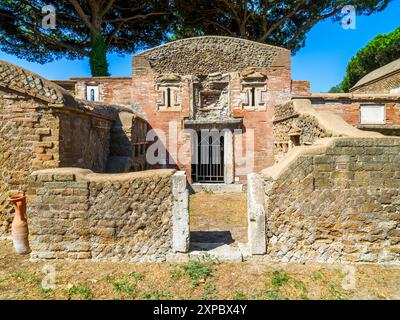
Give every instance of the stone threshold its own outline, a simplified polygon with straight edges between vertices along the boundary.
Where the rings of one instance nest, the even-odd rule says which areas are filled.
[[[223,193],[240,193],[244,192],[243,184],[226,184],[220,183],[222,184],[212,183],[192,183],[190,186],[193,192],[196,193],[202,192]]]

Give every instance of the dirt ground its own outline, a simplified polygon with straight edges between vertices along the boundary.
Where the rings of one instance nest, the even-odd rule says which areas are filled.
[[[339,265],[306,265],[294,264],[270,265],[243,263],[220,263],[210,260],[192,262],[180,265],[174,265],[167,263],[146,265],[88,262],[29,262],[29,256],[19,256],[14,254],[11,241],[0,241],[0,299],[176,299],[234,299],[238,300],[249,299],[262,299],[271,300],[280,299],[400,299],[400,266],[357,265],[354,269]]]
[[[226,299],[233,300],[256,299],[274,300],[295,299],[327,299],[331,300],[352,299],[400,299],[400,266],[360,265],[351,267],[340,265],[264,264],[256,263],[222,263],[209,259],[177,265],[167,263],[157,264],[134,264],[87,262],[29,262],[29,256],[19,256],[14,253],[11,241],[0,241],[0,299],[174,299]],[[191,240],[199,242],[224,242],[234,245],[238,242],[246,242],[247,225],[246,212],[246,194],[232,194],[220,195],[209,193],[191,195]]]
[[[191,242],[216,243],[223,243],[235,245],[239,242],[243,243],[247,242],[247,198],[245,193],[229,193],[225,194],[203,193],[198,193],[190,196],[190,220]]]

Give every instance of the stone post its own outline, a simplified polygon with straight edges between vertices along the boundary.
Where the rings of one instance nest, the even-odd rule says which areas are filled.
[[[224,160],[223,158],[224,164],[224,173],[225,181],[223,181],[227,184],[232,184],[234,181],[233,159],[233,134],[231,130],[224,130]]]
[[[189,251],[189,238],[190,234],[189,223],[189,192],[187,188],[187,182],[186,175],[184,171],[177,171],[172,177],[172,191],[174,199],[173,212],[173,225],[172,248],[174,252],[178,252],[185,253]]]
[[[248,245],[251,255],[262,255],[266,253],[266,223],[265,200],[264,192],[263,181],[260,175],[254,173],[250,173],[247,178],[248,184],[247,194],[248,198],[247,202],[248,206]]]

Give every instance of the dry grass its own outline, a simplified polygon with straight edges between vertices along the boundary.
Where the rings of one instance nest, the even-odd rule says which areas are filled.
[[[247,242],[247,198],[245,193],[229,193],[225,194],[203,193],[205,192],[192,195],[190,199],[190,228],[192,232],[203,231],[215,231],[230,232],[232,240],[236,242]],[[206,242],[211,242],[212,239]],[[215,242],[219,242],[217,239]]]
[[[302,265],[296,264],[268,265],[244,263],[238,264],[218,263],[211,261],[181,265],[162,264],[142,265],[110,263],[78,262],[74,263],[62,262],[46,262],[34,263],[29,261],[29,257],[15,255],[10,241],[0,241],[0,299],[211,299],[215,298],[222,299],[400,299],[400,267],[391,266],[363,265],[357,266],[355,289],[346,291],[342,286],[345,274],[340,265]],[[41,283],[45,275],[42,271],[45,266],[56,267],[56,285],[54,290],[46,290],[42,288]]]

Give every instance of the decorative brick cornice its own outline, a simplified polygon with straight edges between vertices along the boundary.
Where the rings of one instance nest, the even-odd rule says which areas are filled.
[[[37,98],[46,102],[56,104],[63,104],[70,100],[75,100],[69,93],[59,86],[45,79],[40,76],[22,68],[2,60],[0,60],[0,86],[24,94]]]

